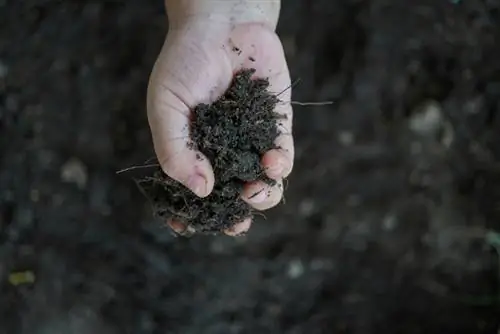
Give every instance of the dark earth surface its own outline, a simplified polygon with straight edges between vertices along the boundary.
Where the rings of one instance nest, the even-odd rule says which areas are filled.
[[[191,141],[187,144],[189,149],[195,149],[204,155],[197,153],[197,160],[208,159],[212,166],[215,180],[214,187],[209,196],[201,199],[181,184],[165,174],[159,166],[149,175],[138,179],[138,185],[152,204],[155,215],[166,221],[172,220],[183,224],[186,228],[181,234],[203,233],[216,234],[253,217],[254,211],[241,197],[246,183],[260,181],[271,186],[277,185],[276,181],[268,177],[260,162],[265,153],[272,149],[278,148],[275,142],[279,134],[279,126],[283,126],[282,121],[286,116],[275,112],[276,105],[282,102],[277,95],[269,91],[269,80],[265,78],[252,78],[256,69],[245,69],[236,73],[229,87],[224,94],[211,104],[201,103],[193,108],[190,129]],[[131,167],[135,170],[144,168],[140,165]],[[266,190],[262,189],[250,196],[255,196]]]
[[[308,333],[497,333],[500,321],[499,260],[496,250],[500,228],[500,116],[500,1],[393,0],[353,1],[343,0],[285,1],[278,30],[285,46],[293,79],[302,79],[292,92],[295,101],[336,101],[332,106],[295,107],[296,164],[286,191],[286,203],[256,222],[245,238],[199,236],[178,239],[151,217],[151,208],[130,178],[115,171],[144,162],[154,156],[144,108],[147,79],[165,35],[166,23],[161,1],[33,1],[1,0],[0,7],[0,334],[119,333]],[[14,285],[10,274],[28,270],[36,276],[33,283]]]

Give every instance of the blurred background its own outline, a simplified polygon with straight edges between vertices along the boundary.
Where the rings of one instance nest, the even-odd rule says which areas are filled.
[[[167,30],[162,1],[99,1],[0,0],[0,334],[119,334],[344,333],[498,333],[500,320],[500,233],[500,0],[284,0],[279,29],[294,80],[301,80],[292,93],[295,101],[335,101],[334,105],[295,108],[296,166],[287,186],[285,203],[260,217],[245,238],[211,237],[176,238],[158,221],[153,219],[147,202],[129,176],[116,171],[139,164],[154,156],[145,111],[146,82]]]

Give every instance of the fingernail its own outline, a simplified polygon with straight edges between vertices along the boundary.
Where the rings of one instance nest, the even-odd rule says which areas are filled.
[[[168,224],[173,231],[179,236],[188,237],[192,236],[195,232],[195,231],[193,227],[189,225],[187,226],[177,221],[169,221]]]
[[[186,229],[186,226],[183,224],[177,221],[169,221],[168,224],[173,231],[179,234],[183,233]]]
[[[207,183],[205,178],[200,175],[196,174],[191,176],[190,176],[187,183],[187,187],[193,191],[197,196],[202,197],[206,196],[207,188]]]
[[[255,193],[248,198],[249,202],[254,203],[261,203],[265,201],[267,197],[267,195],[265,189],[261,189],[261,190]]]

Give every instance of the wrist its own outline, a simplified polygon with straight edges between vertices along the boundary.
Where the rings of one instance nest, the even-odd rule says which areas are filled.
[[[262,24],[275,31],[278,20],[280,9],[280,0],[269,0],[265,1],[251,0],[165,0],[166,9],[169,21],[169,29],[173,30],[194,24],[200,25],[207,29],[214,27],[227,27],[231,28],[238,24],[253,23]]]

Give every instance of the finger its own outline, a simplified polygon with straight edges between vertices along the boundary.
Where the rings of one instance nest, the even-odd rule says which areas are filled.
[[[175,34],[170,35],[166,42],[151,75],[148,91],[148,118],[153,138],[153,144],[161,166],[167,175],[180,182],[193,191],[197,196],[204,197],[209,195],[213,188],[214,178],[213,171],[208,159],[200,152],[189,145],[190,135],[189,127],[190,123],[191,110],[200,102],[210,102],[223,91],[227,83],[220,80],[219,74],[224,72],[216,59],[217,53],[206,52],[206,47],[191,43],[181,43]]]
[[[236,224],[229,228],[223,231],[224,233],[230,236],[239,236],[247,232],[251,226],[252,220],[249,218],[241,222]],[[187,226],[182,223],[178,221],[173,220],[169,220],[167,223],[172,230],[179,235],[184,236],[190,236],[196,232],[191,226]]]
[[[270,150],[263,155],[261,162],[266,172],[267,176],[275,180],[277,180],[288,177],[291,172],[293,168],[294,161],[293,160],[294,153],[293,144],[293,139],[291,135],[290,136],[280,135],[276,140],[277,149]]]
[[[252,221],[249,217],[242,222],[236,224],[230,228],[225,230],[224,233],[230,236],[240,236],[246,233],[249,229],[251,225]]]
[[[167,224],[173,231],[179,235],[184,236],[191,236],[195,231],[191,226],[187,226],[184,224],[178,221],[174,220],[169,220],[168,219]]]
[[[148,108],[148,117],[153,139],[154,148],[156,152],[159,162],[164,172],[171,177],[184,185],[200,197],[208,196],[213,189],[214,181],[213,171],[208,159],[200,152],[196,150],[190,145],[189,128],[189,108],[181,101],[167,87],[162,87],[162,92],[154,91],[150,94],[150,104]]]
[[[276,34],[272,30],[267,31],[258,26],[244,26],[236,29],[231,33],[235,36],[230,41],[239,52],[228,52],[234,68],[255,68],[254,78],[269,78],[269,91],[278,97],[279,101],[274,111],[280,115],[277,124],[279,134],[275,141],[277,149],[269,152],[263,156],[262,163],[267,171],[267,175],[274,179],[278,179],[288,176],[292,170],[295,152],[292,134],[293,111],[291,103],[291,79],[282,44]],[[245,43],[240,45],[233,41],[243,41],[244,39]]]
[[[274,179],[284,178],[290,175],[293,168],[295,155],[294,142],[292,133],[293,111],[290,102],[290,93],[284,93],[281,95],[286,95],[281,102],[277,105],[275,110],[278,114],[284,116],[277,120],[277,125],[279,133],[278,137],[275,140],[276,149],[266,152],[262,159],[262,164],[268,171],[268,176]]]
[[[242,195],[243,200],[250,204],[253,207],[258,210],[266,210],[271,208],[277,205],[281,201],[283,192],[283,187],[281,179],[273,187],[261,181],[254,182],[246,185]]]
[[[279,72],[270,78],[270,90],[277,93],[280,100],[275,108],[275,112],[280,116],[277,120],[277,126],[279,134],[275,141],[276,148],[265,153],[262,159],[262,163],[266,170],[268,176],[274,179],[286,178],[291,172],[293,168],[295,154],[293,137],[292,133],[293,111],[291,104],[291,94],[290,79],[288,69],[283,72]]]

